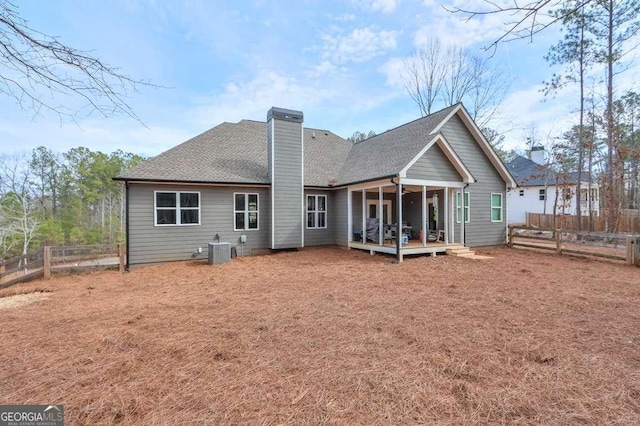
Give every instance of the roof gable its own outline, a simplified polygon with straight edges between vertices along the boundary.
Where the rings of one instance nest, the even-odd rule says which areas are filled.
[[[476,181],[470,172],[452,148],[443,135],[439,133],[400,171],[400,177],[407,177],[408,170],[421,158],[425,155],[428,155],[429,150],[432,150],[434,146],[438,146],[444,155],[462,178],[462,182],[469,183]]]
[[[340,174],[339,184],[343,185],[398,175],[399,173],[432,139],[431,133],[449,113],[455,107],[450,107],[374,136],[358,143],[354,144],[347,157]]]
[[[482,150],[501,177],[509,187],[515,187],[516,183],[515,180],[505,165],[491,145],[484,136],[480,129],[464,107],[462,103],[458,103],[450,113],[431,133],[436,133],[456,114],[458,115]]]

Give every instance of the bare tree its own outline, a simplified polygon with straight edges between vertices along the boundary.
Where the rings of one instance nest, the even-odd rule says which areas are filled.
[[[439,39],[435,38],[430,38],[424,46],[416,51],[416,53],[407,59],[402,73],[402,77],[406,91],[413,100],[418,106],[422,116],[430,115],[438,101],[443,87],[446,71],[445,62]]]
[[[110,66],[88,52],[79,50],[64,44],[57,38],[42,33],[30,26],[27,20],[20,16],[18,6],[7,0],[0,0],[0,93],[12,97],[24,111],[37,115],[47,111],[57,114],[61,118],[74,119],[81,115],[87,116],[96,113],[105,117],[115,115],[124,114],[141,122],[126,99],[141,86],[159,87],[148,82],[134,79],[121,73],[117,68]],[[83,104],[78,108],[68,108],[60,99],[68,103],[79,100]]]
[[[0,261],[5,258],[18,243],[19,242],[17,238],[15,238],[19,231],[16,223],[10,220],[10,218],[6,217],[4,210],[0,207]]]
[[[563,20],[566,16],[580,10],[583,6],[598,0],[578,0],[571,7],[563,9],[565,13],[559,14],[550,14],[549,11],[564,4],[566,0],[533,0],[524,2],[516,0],[505,6],[492,0],[484,0],[487,9],[465,9],[458,7],[445,7],[449,12],[461,14],[466,21],[480,16],[497,14],[506,16],[505,24],[506,28],[504,33],[490,43],[485,49],[495,49],[499,43],[522,39],[532,39],[534,35],[544,30],[555,23]]]
[[[31,191],[31,172],[28,161],[24,155],[17,155],[13,156],[3,155],[0,159],[0,215],[3,219],[4,233],[11,231],[16,233],[10,237],[17,239],[22,246],[22,254],[26,255],[30,245],[35,236],[39,222],[39,211],[37,203]]]
[[[503,72],[489,63],[488,59],[478,56],[459,46],[454,46],[444,49],[437,38],[432,38],[405,61],[405,65],[402,71],[402,77],[406,91],[418,107],[423,116],[430,114],[437,108],[449,106],[459,102],[463,102],[472,116],[478,123],[480,127],[485,127],[496,111],[503,99],[508,89],[508,83]]]

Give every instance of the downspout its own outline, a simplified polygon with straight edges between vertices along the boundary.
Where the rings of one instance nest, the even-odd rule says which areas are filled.
[[[130,253],[130,232],[129,209],[129,181],[125,181],[125,207],[126,205],[125,214],[126,228],[125,237],[126,253],[125,258],[126,256],[125,272],[130,272],[129,267],[130,263],[129,259]]]
[[[461,235],[461,239],[463,242],[464,246],[467,246],[467,241],[466,237],[467,227],[465,221],[465,199],[464,194],[465,194],[468,187],[469,187],[469,183],[466,183],[463,190],[461,204],[462,202],[462,216],[461,221],[463,224],[462,228],[463,232],[463,235]],[[470,217],[470,206],[468,207],[469,214]],[[470,201],[470,195],[469,198],[469,203]],[[471,218],[469,217],[469,221]]]
[[[396,245],[396,249],[397,261],[399,264],[402,260],[401,250],[402,228],[401,218],[402,212],[402,185],[399,179],[396,185],[397,193],[397,216]]]

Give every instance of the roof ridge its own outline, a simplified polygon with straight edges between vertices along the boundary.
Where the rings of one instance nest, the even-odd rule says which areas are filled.
[[[306,127],[304,126],[302,127],[306,130],[317,131],[326,132],[330,133],[344,140],[347,140],[334,132],[330,130],[326,129],[322,129],[310,127]],[[264,124],[266,125],[268,123],[265,121],[249,119],[242,119],[236,123],[229,123],[237,125],[243,122],[250,122]]]
[[[358,142],[358,144],[366,142],[375,138],[383,135],[389,132],[396,130],[414,123],[421,120],[426,119],[442,112],[449,109],[452,109],[458,106],[462,102],[457,102],[457,103],[441,109],[425,116],[419,117],[406,123],[400,125],[390,129],[385,130],[384,132],[380,133]]]

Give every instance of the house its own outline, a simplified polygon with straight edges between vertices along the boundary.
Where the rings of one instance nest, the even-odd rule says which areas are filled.
[[[541,145],[531,148],[530,159],[519,155],[506,164],[508,169],[517,181],[517,187],[509,190],[507,196],[507,201],[509,206],[508,217],[508,224],[526,224],[526,213],[551,214],[558,214],[576,215],[579,204],[582,216],[588,216],[590,211],[593,216],[599,216],[599,187],[589,172],[582,172],[580,198],[577,194],[577,172],[561,173],[554,172],[549,166],[545,158],[545,150]]]
[[[302,112],[274,107],[268,111],[266,122],[243,120],[237,123],[223,123],[121,174],[114,179],[125,182],[127,203],[127,261],[130,265],[204,257],[208,242],[230,242],[239,254],[322,245],[336,245],[396,255],[399,259],[408,254],[443,252],[454,247],[470,247],[505,244],[506,235],[506,191],[516,183],[462,105],[458,104],[354,144],[327,130],[304,128]]]

